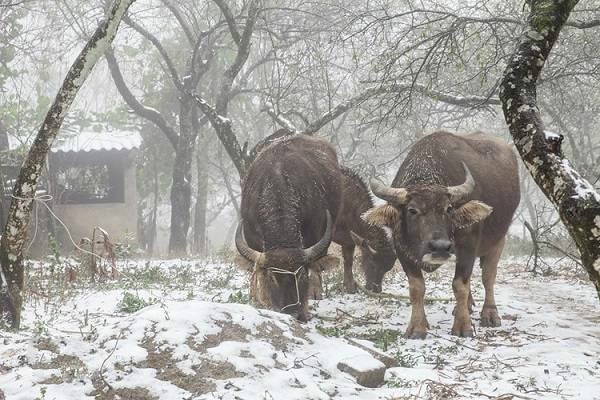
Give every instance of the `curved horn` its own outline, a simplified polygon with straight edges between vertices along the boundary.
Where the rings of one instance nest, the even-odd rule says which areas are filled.
[[[322,256],[324,252],[328,247],[331,242],[332,238],[332,219],[329,211],[326,209],[327,224],[326,229],[321,239],[317,243],[310,247],[304,250],[304,260],[306,263],[310,263]]]
[[[407,200],[408,191],[403,188],[394,188],[386,186],[376,181],[370,181],[370,188],[374,195],[388,202],[394,204],[399,205],[406,204]]]
[[[249,261],[256,264],[260,264],[264,256],[261,252],[255,250],[249,247],[244,236],[242,222],[241,220],[236,230],[235,240],[235,244],[237,249],[241,255]]]
[[[465,181],[463,184],[456,186],[449,186],[447,189],[451,202],[456,202],[469,195],[473,190],[475,186],[475,182],[469,169],[463,161],[463,166],[465,173]]]

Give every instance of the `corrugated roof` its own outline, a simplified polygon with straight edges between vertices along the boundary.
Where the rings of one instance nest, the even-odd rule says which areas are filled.
[[[108,132],[83,131],[76,133],[68,133],[63,136],[59,136],[54,143],[51,149],[52,153],[64,152],[81,152],[123,150],[131,150],[138,149],[141,145],[141,136],[138,132],[130,131],[114,131]]]

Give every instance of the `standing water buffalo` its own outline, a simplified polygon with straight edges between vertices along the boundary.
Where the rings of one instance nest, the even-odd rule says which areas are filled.
[[[364,217],[370,223],[391,229],[396,253],[408,277],[412,311],[406,334],[410,338],[426,338],[428,324],[424,310],[425,286],[422,271],[430,272],[447,262],[456,261],[453,285],[456,302],[454,323],[451,331],[453,335],[468,337],[473,334],[469,309],[472,303],[470,281],[475,257],[480,257],[485,293],[485,300],[481,314],[481,326],[500,326],[501,322],[495,303],[494,288],[497,266],[505,241],[505,237],[520,199],[517,160],[510,146],[492,137],[479,133],[463,136],[459,136],[446,132],[436,132],[416,142],[400,167],[391,188],[373,182],[371,188],[375,195],[389,203],[372,209]]]
[[[362,269],[365,275],[367,289],[377,292],[381,292],[381,285],[384,274],[392,268],[396,259],[396,254],[384,230],[380,227],[368,224],[360,216],[373,207],[373,201],[368,187],[356,173],[347,168],[342,168],[342,190],[343,194],[342,205],[335,226],[333,241],[341,245],[344,264],[344,287],[346,292],[353,293],[356,289],[352,271],[354,250],[357,246],[361,252]]]
[[[254,299],[262,306],[296,315],[299,320],[307,321],[308,269],[319,270],[339,264],[339,259],[326,254],[333,235],[333,226],[339,210],[341,199],[341,172],[334,149],[326,141],[301,135],[278,140],[261,151],[250,167],[242,185],[241,222],[236,233],[236,247],[245,260],[251,263],[252,273],[251,292]]]

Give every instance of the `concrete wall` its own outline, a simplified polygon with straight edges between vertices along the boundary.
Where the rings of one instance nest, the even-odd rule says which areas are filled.
[[[108,232],[110,238],[113,243],[123,241],[126,234],[137,237],[137,206],[135,165],[131,164],[125,171],[125,203],[73,204],[58,204],[54,205],[54,211],[69,229],[74,241],[78,244],[81,238],[86,237],[91,238],[93,228],[98,226]],[[58,222],[55,229],[64,249],[72,249],[73,247],[64,229]]]

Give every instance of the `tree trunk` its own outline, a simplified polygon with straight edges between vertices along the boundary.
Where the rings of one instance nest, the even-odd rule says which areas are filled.
[[[191,175],[194,146],[196,135],[192,131],[191,121],[193,104],[190,97],[186,95],[182,95],[181,101],[180,118],[180,133],[178,139],[178,144],[176,148],[171,191],[171,227],[169,245],[169,253],[173,256],[184,256],[187,252],[187,237],[190,225],[191,209]]]
[[[0,244],[0,262],[2,269],[2,280],[6,286],[0,288],[0,316],[8,319],[14,329],[18,329],[20,325],[24,271],[23,264],[23,252],[37,184],[49,150],[62,124],[66,114],[81,87],[99,58],[110,45],[116,34],[120,22],[127,9],[136,0],[116,0],[106,17],[96,30],[69,70],[39,130],[20,172],[13,190],[13,199],[9,209],[6,226]]]
[[[5,151],[9,150],[8,131],[2,122],[1,120],[0,123],[0,151]]]
[[[515,144],[526,166],[536,183],[557,209],[561,219],[573,238],[580,252],[582,262],[596,288],[597,293],[600,299],[600,195],[589,182],[583,179],[564,156],[561,149],[562,137],[546,134],[537,104],[536,85],[538,78],[562,27],[566,22],[573,7],[577,4],[577,0],[532,0],[527,2],[531,8],[528,24],[528,29],[523,35],[517,50],[506,68],[500,91],[500,96],[506,121]]]
[[[158,163],[156,151],[156,147],[153,147],[153,204],[152,209],[150,217],[147,240],[147,254],[151,257],[154,253],[154,248],[156,240],[157,234],[157,222],[159,202],[159,178]]]
[[[208,195],[208,138],[204,137],[200,142],[197,154],[197,191],[194,221],[194,233],[193,248],[195,253],[201,257],[205,257],[207,252],[206,244],[207,240],[206,236],[207,232],[207,217]]]
[[[4,195],[5,191],[3,174],[2,169],[2,164],[0,161],[0,226],[4,226],[4,217],[5,213],[4,206]],[[9,150],[8,133],[7,129],[0,120],[0,156],[1,153]],[[0,278],[0,288],[2,283]]]

